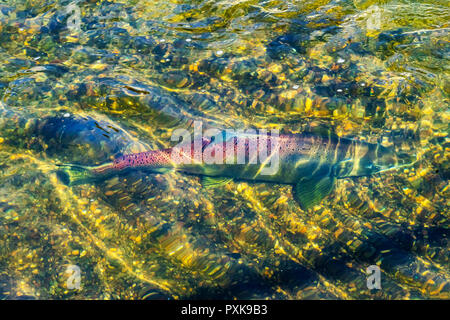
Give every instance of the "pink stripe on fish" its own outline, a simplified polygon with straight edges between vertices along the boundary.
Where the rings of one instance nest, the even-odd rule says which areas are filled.
[[[115,159],[113,163],[113,167],[117,170],[122,170],[131,167],[161,166],[168,165],[171,161],[171,149],[160,150],[150,151],[139,153],[125,155]]]

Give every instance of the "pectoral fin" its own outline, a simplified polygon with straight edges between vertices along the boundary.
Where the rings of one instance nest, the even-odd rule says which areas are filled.
[[[302,209],[306,210],[320,203],[324,197],[326,197],[333,190],[335,178],[328,176],[323,177],[307,179],[304,179],[298,182],[294,187],[293,191],[294,197],[299,204]]]
[[[220,177],[216,177],[202,176],[201,181],[202,185],[207,188],[216,187],[225,185],[233,180],[232,178]]]

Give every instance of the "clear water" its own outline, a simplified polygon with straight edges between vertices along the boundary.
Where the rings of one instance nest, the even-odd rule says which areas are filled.
[[[5,299],[181,299],[185,298],[292,299],[446,299],[450,298],[449,243],[449,108],[450,10],[447,1],[433,0],[413,1],[242,0],[90,1],[10,1],[0,4],[0,298]],[[172,146],[170,138],[174,129],[186,127],[195,119],[226,127],[274,128],[294,133],[313,128],[325,128],[341,136],[392,146],[419,159],[413,166],[373,176],[339,180],[334,191],[318,206],[304,212],[297,204],[289,185],[236,181],[214,189],[202,187],[197,176],[171,172],[155,174],[137,171],[96,183],[68,187],[55,176],[60,163],[99,164],[122,154]],[[366,269],[373,264],[381,269],[381,289],[368,289]],[[80,276],[79,288],[73,288],[73,270],[77,265]]]

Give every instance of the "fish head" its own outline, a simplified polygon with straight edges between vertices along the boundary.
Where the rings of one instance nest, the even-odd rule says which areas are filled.
[[[367,149],[367,153],[361,158],[357,166],[356,176],[366,176],[388,171],[395,170],[413,163],[415,157],[404,153],[397,152],[392,148],[385,147],[379,144],[373,145],[368,145]]]
[[[376,154],[371,166],[369,169],[373,172],[371,174],[383,172],[400,169],[400,168],[412,165],[416,160],[416,156],[403,152],[397,152],[391,148],[384,147],[379,144],[376,149]]]
[[[364,144],[359,146],[354,150],[357,150],[353,156],[353,158],[342,161],[335,165],[334,171],[336,176],[340,178],[347,177],[352,177],[369,176],[374,174],[393,170],[412,165],[415,160],[415,156],[404,153],[395,152],[395,150],[391,148],[385,147],[379,144]]]

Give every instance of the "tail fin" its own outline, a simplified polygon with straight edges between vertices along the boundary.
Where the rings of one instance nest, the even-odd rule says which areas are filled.
[[[56,172],[57,176],[60,180],[60,181],[69,186],[82,184],[95,181],[99,179],[99,176],[94,173],[90,167],[77,165],[58,165],[60,169]]]

